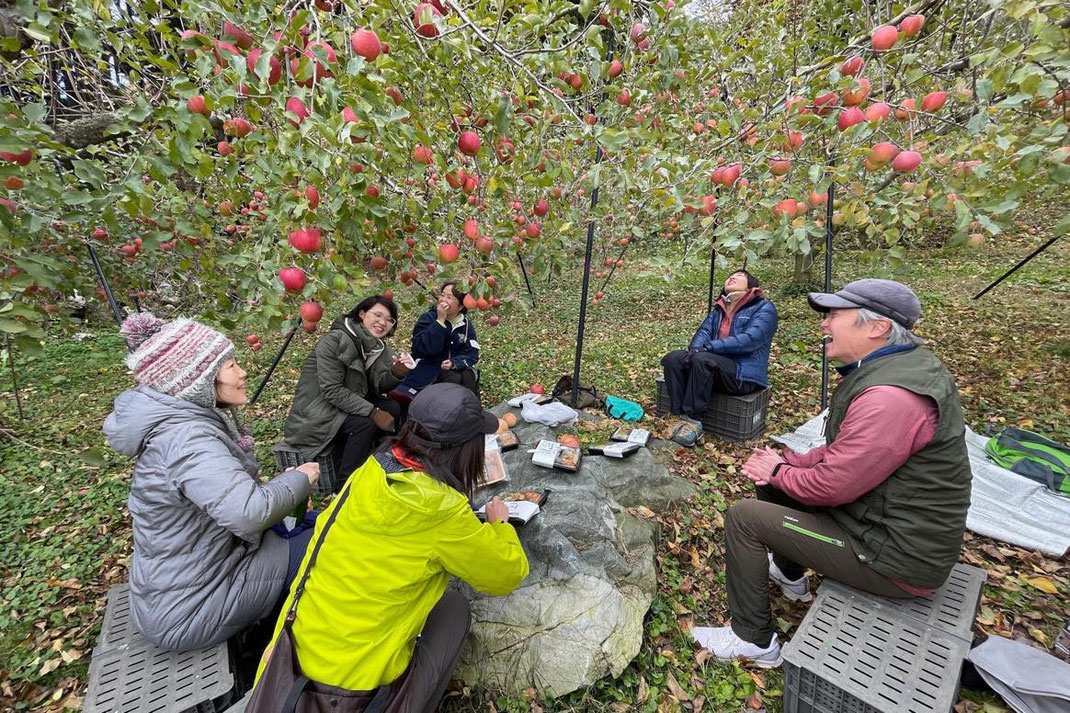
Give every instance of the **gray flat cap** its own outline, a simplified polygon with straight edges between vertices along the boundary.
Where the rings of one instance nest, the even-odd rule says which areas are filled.
[[[890,280],[869,278],[851,282],[835,293],[808,293],[808,301],[812,309],[821,312],[827,312],[832,309],[848,309],[865,308],[894,321],[907,329],[912,329],[921,315],[921,305],[915,293],[908,287],[898,282]]]

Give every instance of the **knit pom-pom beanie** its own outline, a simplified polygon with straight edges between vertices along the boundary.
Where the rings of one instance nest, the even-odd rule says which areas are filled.
[[[133,350],[126,360],[138,383],[207,408],[214,408],[216,404],[215,381],[221,366],[236,353],[233,343],[218,331],[197,322],[182,318],[167,323],[147,312],[130,316],[122,325],[121,332]]]
[[[165,325],[164,321],[156,317],[151,312],[139,312],[128,317],[121,326],[120,333],[125,339],[131,351],[135,351],[148,339],[157,333]]]

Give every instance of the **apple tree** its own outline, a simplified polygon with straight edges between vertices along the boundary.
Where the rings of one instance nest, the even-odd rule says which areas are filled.
[[[662,238],[680,241],[685,261],[705,260],[710,248],[737,258],[788,249],[804,265],[823,230],[822,198],[832,182],[841,190],[832,222],[869,248],[898,250],[929,230],[958,241],[999,234],[1024,198],[1057,195],[1067,183],[1069,55],[1067,7],[1052,0],[1014,0],[981,6],[961,0],[926,0],[912,5],[746,0],[708,10],[680,2],[423,2],[315,0],[280,4],[161,1],[104,5],[74,0],[0,7],[0,330],[28,348],[43,336],[43,326],[73,291],[94,297],[97,283],[86,250],[91,244],[120,295],[148,295],[236,326],[239,322],[275,327],[299,312],[310,330],[328,305],[346,306],[363,292],[388,289],[403,303],[422,303],[431,284],[446,278],[465,280],[476,309],[494,310],[502,300],[521,299],[521,269],[539,278],[576,264],[587,221],[594,221],[602,244],[599,277],[621,268],[629,245]]]

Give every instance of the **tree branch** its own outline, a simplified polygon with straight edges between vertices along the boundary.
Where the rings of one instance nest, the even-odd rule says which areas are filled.
[[[81,149],[94,145],[123,138],[129,135],[129,131],[110,133],[106,130],[111,126],[120,123],[121,119],[119,115],[111,112],[106,112],[59,124],[53,127],[58,140],[65,145],[75,149]]]

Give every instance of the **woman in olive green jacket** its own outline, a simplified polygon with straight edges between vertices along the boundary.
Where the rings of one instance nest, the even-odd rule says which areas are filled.
[[[400,405],[383,396],[398,385],[413,363],[407,352],[397,356],[383,338],[394,334],[398,311],[392,300],[376,294],[365,299],[352,310],[335,321],[326,335],[321,338],[303,366],[293,403],[285,425],[285,443],[311,459],[327,452],[333,456],[338,467],[337,488],[369,456],[378,438],[395,430],[395,422],[400,416]]]

